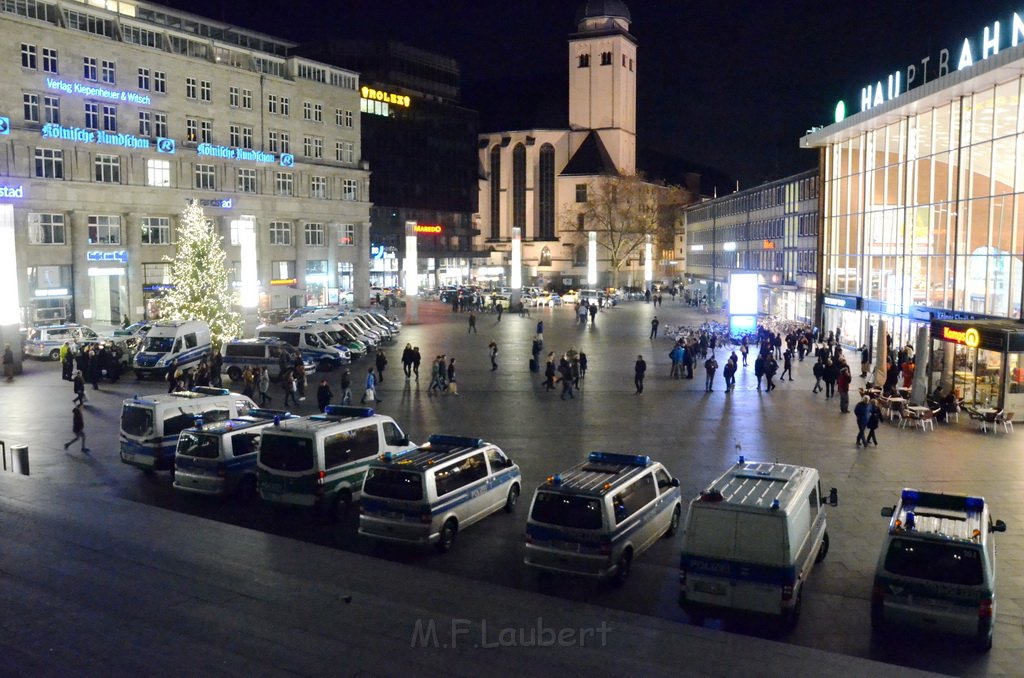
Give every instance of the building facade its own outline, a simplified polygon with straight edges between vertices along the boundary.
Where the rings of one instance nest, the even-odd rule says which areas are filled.
[[[241,231],[255,229],[261,308],[270,309],[331,301],[352,290],[357,300],[369,297],[369,174],[360,161],[360,86],[357,73],[292,55],[294,45],[255,32],[141,2],[106,3],[106,10],[92,3],[22,0],[0,4],[1,57],[8,65],[0,76],[0,96],[5,103],[0,138],[0,219],[13,223],[22,322],[71,321],[117,324],[125,314],[133,319],[158,317],[160,294],[168,286],[169,259],[175,256],[175,226],[186,201],[196,199],[222,234],[229,264],[238,276]]]
[[[374,286],[389,287],[405,285],[400,266],[405,256],[405,224],[411,220],[423,226],[418,236],[420,288],[431,289],[439,285],[467,283],[477,263],[486,262],[488,254],[475,251],[478,165],[477,155],[478,113],[460,105],[460,70],[456,60],[392,41],[334,41],[300,48],[304,55],[360,72],[361,76],[360,104],[363,159],[369,163],[373,179],[370,185],[371,256],[369,277]]]
[[[812,170],[711,200],[685,209],[685,242],[687,289],[715,306],[729,300],[729,275],[735,273],[754,273],[758,275],[758,311],[760,315],[813,323],[818,290],[817,275],[819,212],[819,170]]]
[[[919,328],[928,328],[931,336],[930,388],[953,386],[970,402],[1024,412],[1024,325],[1020,324],[1024,285],[1024,160],[1024,97],[1021,92],[1024,49],[1014,28],[1000,35],[997,22],[992,43],[986,26],[984,39],[964,40],[958,70],[933,68],[933,79],[901,92],[897,77],[895,87],[864,87],[861,111],[802,138],[802,146],[820,148],[823,180],[823,322],[828,328],[841,327],[847,342],[873,344],[883,325],[895,348],[913,342]],[[1003,27],[1024,26],[1018,15]]]
[[[493,250],[491,265],[510,267],[513,228],[521,233],[524,279],[536,284],[570,287],[586,285],[587,261],[586,224],[581,223],[580,204],[586,202],[589,187],[599,176],[611,174],[634,174],[636,170],[636,104],[637,42],[629,32],[631,18],[628,8],[617,0],[590,1],[585,3],[577,14],[577,30],[569,36],[569,125],[567,129],[538,129],[485,133],[479,136],[479,164],[483,174],[479,184],[479,248]],[[607,261],[599,259],[602,277],[607,278]]]

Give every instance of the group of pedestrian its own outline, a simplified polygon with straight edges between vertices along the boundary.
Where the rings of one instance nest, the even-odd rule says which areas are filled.
[[[428,396],[441,395],[447,393],[453,395],[458,396],[458,387],[456,379],[456,369],[455,365],[456,361],[455,357],[449,358],[444,353],[436,356],[431,365],[431,380],[428,389]]]
[[[414,377],[418,382],[419,374],[419,369],[421,362],[420,348],[411,345],[411,343],[407,343],[402,355],[401,361],[406,380],[410,380]]]

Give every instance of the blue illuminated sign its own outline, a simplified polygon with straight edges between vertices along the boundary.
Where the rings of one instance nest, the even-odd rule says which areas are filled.
[[[280,160],[280,165],[284,167],[294,167],[294,155],[285,153],[281,155]]]
[[[10,133],[10,123],[8,117],[0,117],[0,134],[5,134],[5,135]]]
[[[120,250],[116,251],[87,251],[87,261],[92,262],[111,262],[128,263],[128,252],[125,250]]]
[[[20,186],[0,186],[0,198],[24,198],[24,193],[23,186],[19,185]]]
[[[80,94],[84,96],[96,97],[110,100],[121,101],[144,105],[151,105],[151,96],[124,90],[111,90],[101,87],[74,82],[69,82],[54,78],[46,78],[46,84],[47,88],[60,91],[69,94]]]
[[[156,144],[156,150],[161,153],[173,154],[176,150],[176,141],[173,139],[161,137],[157,137]]]
[[[261,151],[227,146],[222,146],[206,143],[198,144],[197,153],[201,156],[208,156],[232,160],[240,160],[271,164],[278,162],[278,157],[274,154]],[[282,154],[280,158],[280,165],[288,167],[293,166],[294,160],[292,154]]]
[[[231,209],[233,206],[233,199],[229,198],[223,199],[199,199],[198,202],[201,207],[210,207],[226,209]],[[192,202],[192,199],[186,199],[186,203]]]
[[[100,130],[90,130],[76,127],[70,128],[52,123],[48,123],[42,127],[42,134],[44,138],[60,139],[85,143],[91,143],[137,149],[149,149],[151,144],[149,139],[129,134],[117,133],[112,133]]]

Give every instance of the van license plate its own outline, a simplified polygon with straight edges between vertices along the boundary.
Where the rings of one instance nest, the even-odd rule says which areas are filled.
[[[726,588],[724,584],[720,582],[698,581],[693,585],[696,592],[712,595],[724,595],[726,592]]]
[[[561,540],[552,540],[550,543],[552,548],[565,551],[579,552],[580,544],[576,542]]]

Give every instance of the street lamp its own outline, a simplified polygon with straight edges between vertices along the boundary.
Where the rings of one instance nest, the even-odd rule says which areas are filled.
[[[653,278],[653,249],[652,236],[648,234],[645,237],[645,251],[644,276],[645,286],[650,289]]]
[[[597,282],[597,235],[595,231],[588,232],[588,268],[587,279],[588,287],[593,288]]]
[[[510,283],[511,291],[510,304],[518,304],[521,298],[522,278],[522,251],[521,228],[515,226],[512,230]]]
[[[405,259],[404,265],[405,271],[406,323],[413,323],[417,321],[418,309],[418,274],[417,270],[418,252],[418,244],[416,231],[417,221],[405,221],[406,236]]]

